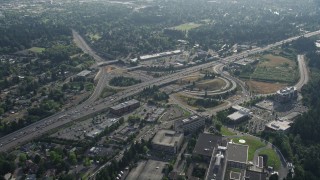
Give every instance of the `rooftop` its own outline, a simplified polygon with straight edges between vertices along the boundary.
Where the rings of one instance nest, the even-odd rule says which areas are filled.
[[[233,63],[240,65],[245,66],[249,64],[251,64],[257,61],[258,60],[253,59],[246,58],[242,59],[241,59]]]
[[[285,116],[280,118],[282,120],[292,120],[298,116],[302,114],[298,112],[292,112],[290,113],[289,114]]]
[[[212,135],[212,134],[201,133],[198,138],[197,141],[197,142],[193,151],[194,154],[197,154],[205,156],[211,156],[214,149],[216,147],[220,144],[221,140],[222,140],[221,137]]]
[[[140,56],[141,61],[142,60],[147,60],[155,58],[159,58],[160,57],[174,55],[182,53],[182,51],[180,50],[173,50],[175,51],[170,51],[159,53],[148,55],[146,55]],[[135,59],[131,59],[131,61],[136,61],[139,59],[137,58],[133,58]]]
[[[253,171],[247,170],[246,173],[246,178],[248,178],[250,180],[265,180],[267,179],[267,175],[266,173]]]
[[[92,72],[88,70],[84,70],[77,74],[77,76],[79,76],[84,77],[90,74]]]
[[[127,101],[123,103],[121,103],[115,106],[111,107],[113,110],[118,110],[123,108],[126,107],[130,106],[134,104],[138,103],[140,102],[134,99]]]
[[[275,120],[273,121],[272,121],[266,124],[266,128],[267,127],[276,131],[284,131],[290,128],[291,127],[291,123],[293,123],[288,121],[282,120]]]
[[[228,116],[227,116],[230,120],[235,121],[236,121],[243,118],[244,117],[248,116],[248,113],[242,112],[243,111],[239,111],[235,112],[232,114]]]
[[[152,141],[152,143],[160,145],[169,146],[175,146],[175,143],[179,141],[183,138],[183,134],[175,132],[176,131],[168,130],[159,130],[154,137]]]
[[[181,120],[183,124],[187,124],[193,122],[193,121],[197,121],[200,117],[196,115],[193,116],[189,117],[191,118],[188,118]]]
[[[230,161],[238,162],[243,163],[247,163],[248,155],[248,150],[249,146],[248,145],[244,145],[232,143],[228,143],[227,148],[227,160]]]
[[[230,174],[230,180],[240,180],[241,176],[241,173],[239,172],[235,172],[231,171]]]
[[[280,90],[277,91],[277,94],[288,94],[292,93],[298,89],[295,87],[287,87],[285,88],[284,88]]]

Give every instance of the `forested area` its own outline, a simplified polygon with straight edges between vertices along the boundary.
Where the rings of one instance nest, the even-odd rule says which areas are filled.
[[[120,77],[115,77],[111,79],[109,83],[110,83],[110,85],[114,86],[125,87],[134,85],[142,82],[141,80],[129,77],[119,76]]]
[[[265,133],[262,135],[272,139],[274,144],[279,147],[279,148],[286,158],[295,165],[294,179],[289,175],[286,179],[301,180],[316,180],[320,178],[320,110],[320,69],[319,63],[320,61],[320,54],[315,52],[316,50],[313,40],[302,38],[293,43],[293,47],[300,53],[306,53],[310,70],[311,79],[308,84],[303,87],[302,92],[304,104],[309,107],[309,111],[298,118],[293,125],[289,134],[277,133]]]

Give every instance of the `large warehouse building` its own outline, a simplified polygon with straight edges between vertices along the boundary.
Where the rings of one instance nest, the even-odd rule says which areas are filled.
[[[182,133],[178,133],[174,131],[170,130],[159,130],[154,137],[152,141],[152,148],[159,151],[162,151],[173,154],[177,153],[183,141],[184,136]]]

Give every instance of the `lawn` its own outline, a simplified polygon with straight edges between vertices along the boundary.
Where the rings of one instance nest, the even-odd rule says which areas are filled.
[[[240,138],[236,138],[232,139],[234,143],[242,144],[238,142],[240,141],[238,140],[242,139],[246,141],[244,144],[249,146],[248,159],[250,161],[252,161],[253,160],[255,151],[260,148],[265,147],[266,145],[265,143],[256,138],[248,136],[244,136]]]
[[[45,49],[46,48],[37,47],[33,47],[29,49],[28,50],[35,53],[42,53]]]
[[[223,80],[219,78],[216,78],[212,80],[203,80],[197,83],[196,84],[196,88],[198,88],[202,90],[208,89],[206,90],[210,91],[213,91],[218,90],[222,88],[226,85],[226,82]]]
[[[201,24],[191,23],[184,23],[186,24],[182,24],[171,28],[172,29],[182,31],[188,31],[192,29],[197,28],[201,26]]]
[[[224,136],[232,136],[237,134],[233,132],[230,131],[230,129],[229,131],[227,127],[223,126],[221,128],[221,134]]]
[[[279,170],[281,165],[281,161],[280,158],[276,152],[272,149],[268,148],[269,149],[265,149],[260,152],[259,155],[267,155],[268,157],[267,166],[271,166],[274,167],[275,170]]]
[[[250,90],[256,93],[263,94],[267,94],[276,92],[276,91],[285,87],[289,85],[285,83],[274,83],[262,82],[251,80],[250,81],[246,81],[247,85],[252,89]]]
[[[102,92],[100,96],[102,97],[100,98],[104,98],[112,95],[118,92],[117,91],[117,90],[111,88],[105,87]]]
[[[260,61],[255,70],[252,74],[251,77],[252,79],[260,81],[274,82],[293,83],[297,81],[299,76],[297,66],[295,62],[286,58],[269,54],[262,56],[263,60]]]

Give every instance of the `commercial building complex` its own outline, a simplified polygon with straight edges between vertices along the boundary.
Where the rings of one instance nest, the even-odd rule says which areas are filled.
[[[139,107],[140,106],[140,102],[134,99],[133,99],[131,100],[130,100],[126,102],[119,104],[110,108],[111,113],[115,114],[116,115],[123,115],[125,113],[135,109]]]
[[[156,134],[152,140],[151,145],[152,143],[152,148],[155,150],[161,151],[174,154],[177,153],[183,141],[184,135],[181,133],[176,132],[171,130],[159,130]]]
[[[197,115],[194,115],[189,118],[181,120],[176,120],[174,126],[176,131],[191,132],[197,131],[199,128],[204,127],[205,123],[205,119]]]
[[[283,89],[277,91],[276,96],[276,100],[279,102],[286,102],[296,99],[298,95],[297,88],[295,87],[287,87]]]

